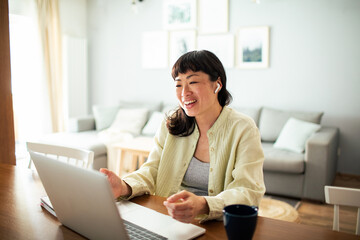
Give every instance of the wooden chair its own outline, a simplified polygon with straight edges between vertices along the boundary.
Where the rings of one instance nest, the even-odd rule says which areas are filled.
[[[356,230],[355,234],[360,236],[360,189],[350,188],[339,187],[329,186],[325,186],[325,197],[326,203],[335,205],[334,206],[334,207],[333,230],[338,231],[339,231],[339,206],[346,206],[357,207],[358,209],[357,217]]]
[[[27,142],[27,148],[29,152],[41,153],[47,156],[54,156],[55,159],[68,162],[68,163],[76,165],[85,168],[90,168],[93,162],[94,156],[94,152],[82,149],[79,149],[61,146],[48,144],[31,142]],[[32,161],[30,156],[28,168],[30,168]]]

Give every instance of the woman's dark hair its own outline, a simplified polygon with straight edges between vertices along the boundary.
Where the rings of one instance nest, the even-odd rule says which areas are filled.
[[[194,72],[200,71],[205,73],[209,75],[211,81],[216,82],[219,78],[222,83],[222,87],[218,94],[218,100],[221,106],[223,107],[231,102],[232,98],[231,94],[227,91],[226,86],[226,76],[224,68],[220,60],[212,52],[205,50],[201,50],[199,51],[193,51],[186,53],[179,58],[175,63],[172,69],[172,76],[174,80],[180,74],[184,74],[190,70]],[[195,125],[195,118],[187,116],[184,110],[179,106],[172,115],[167,116],[167,127],[170,133],[174,135],[183,136],[189,136],[194,131]]]

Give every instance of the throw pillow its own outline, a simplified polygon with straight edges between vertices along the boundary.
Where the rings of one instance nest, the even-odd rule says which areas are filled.
[[[126,109],[122,109],[122,108],[118,110],[116,117],[114,121],[111,125],[109,129],[110,130],[116,132],[123,132],[130,133],[135,135],[139,135],[146,122],[148,114],[148,109],[144,108]]]
[[[142,132],[143,135],[149,135],[153,136],[155,135],[158,128],[163,120],[165,116],[164,113],[159,112],[155,111],[157,112],[153,112],[150,118],[143,129]]]
[[[279,136],[274,144],[274,148],[284,149],[300,153],[304,152],[306,140],[314,133],[322,127],[318,124],[304,121],[294,118],[290,118],[286,123],[281,131]]]
[[[287,111],[275,109],[264,107],[261,112],[259,120],[259,128],[261,135],[262,141],[267,141],[274,142],[279,136],[280,132],[289,118],[292,117],[301,120],[314,123],[316,124],[320,124],[322,116],[323,116],[323,112],[317,112],[295,111]]]
[[[114,120],[116,115],[119,108],[118,106],[108,106],[98,105],[94,105],[93,108],[93,113],[95,120],[96,131],[97,130],[102,130],[109,127],[112,123]]]

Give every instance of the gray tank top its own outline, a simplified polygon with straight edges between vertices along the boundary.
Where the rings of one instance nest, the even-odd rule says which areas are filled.
[[[209,171],[210,163],[206,163],[199,160],[194,157],[191,160],[182,182],[181,187],[182,190],[186,190],[195,194],[199,196],[207,196],[208,194],[208,187]]]

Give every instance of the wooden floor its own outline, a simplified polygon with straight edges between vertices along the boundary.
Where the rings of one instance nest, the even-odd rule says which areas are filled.
[[[333,216],[333,205],[324,204],[310,201],[302,200],[298,210],[299,215],[300,219],[299,221],[301,224],[321,226],[332,230]],[[357,212],[357,208],[347,207],[340,207],[340,231],[351,233],[355,233],[356,222]],[[360,176],[349,175],[345,174],[337,174],[335,181],[333,185],[336,186],[359,188],[360,190]]]

